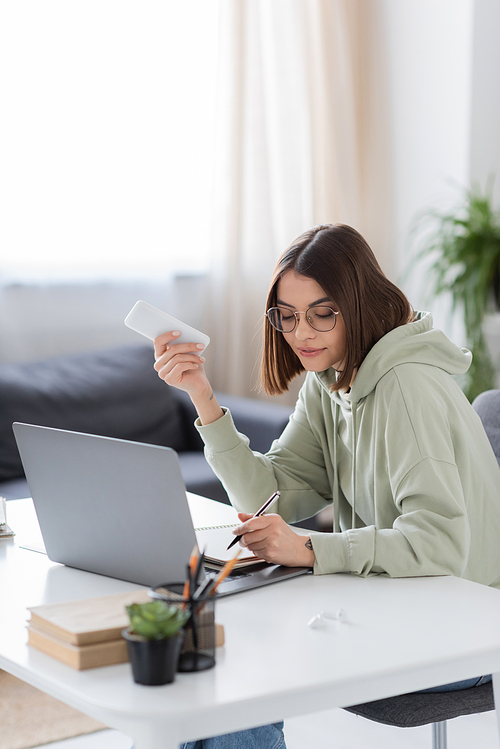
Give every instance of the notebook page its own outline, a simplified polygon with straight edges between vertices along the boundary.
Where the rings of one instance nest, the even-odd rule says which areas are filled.
[[[263,560],[258,558],[249,550],[236,545],[227,551],[227,547],[234,537],[231,530],[236,526],[222,526],[199,529],[195,529],[199,550],[205,550],[206,561],[212,561],[218,564],[222,564],[232,559],[241,548],[241,552],[235,567],[235,569],[254,564],[260,564]]]
[[[232,531],[239,523],[236,510],[231,506],[197,495],[188,492],[187,497],[200,550],[206,549],[207,561],[211,560],[219,564],[232,559],[240,547],[235,546],[227,552],[227,547],[234,537]],[[255,557],[251,551],[243,548],[235,568],[262,563],[262,561]]]

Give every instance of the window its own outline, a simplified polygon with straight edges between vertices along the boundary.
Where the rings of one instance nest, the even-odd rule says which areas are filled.
[[[94,0],[18,0],[3,4],[0,13],[0,94],[2,102],[0,184],[1,209],[0,236],[0,270],[22,276],[47,276],[144,275],[202,268],[206,265],[210,211],[217,42],[218,3],[214,0],[162,1]]]

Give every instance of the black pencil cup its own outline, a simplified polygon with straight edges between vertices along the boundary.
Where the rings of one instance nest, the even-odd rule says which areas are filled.
[[[216,595],[211,595],[207,597],[194,600],[192,596],[183,596],[184,583],[165,583],[149,591],[150,597],[184,609],[188,610],[189,617],[184,627],[185,632],[178,663],[178,672],[185,672],[201,671],[211,668],[215,665],[216,635],[215,616],[215,607]]]

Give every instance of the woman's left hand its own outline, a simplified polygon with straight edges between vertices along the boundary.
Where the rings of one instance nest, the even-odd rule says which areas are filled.
[[[233,530],[235,535],[242,535],[240,545],[251,550],[254,554],[269,563],[280,564],[287,566],[298,566],[313,567],[315,560],[314,551],[306,545],[310,540],[308,536],[299,535],[292,530],[279,515],[270,513],[257,517],[244,513],[238,513],[238,517],[243,524]]]

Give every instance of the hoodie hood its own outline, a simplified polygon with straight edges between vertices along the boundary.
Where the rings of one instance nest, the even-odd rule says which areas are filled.
[[[459,347],[448,339],[442,331],[433,329],[432,315],[428,312],[416,312],[414,321],[394,329],[388,333],[375,344],[365,358],[357,373],[349,395],[342,394],[341,398],[346,398],[352,403],[356,403],[373,391],[380,379],[396,366],[406,363],[428,364],[442,369],[451,375],[462,375],[469,369],[473,356],[467,349]],[[336,375],[334,370],[330,369],[317,374],[321,384],[329,389],[335,380]],[[333,396],[339,395],[332,392]]]

